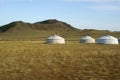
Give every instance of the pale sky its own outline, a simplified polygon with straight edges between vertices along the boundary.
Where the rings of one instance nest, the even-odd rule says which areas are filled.
[[[0,0],[0,26],[7,24],[14,21],[21,21],[28,22],[32,23],[41,21],[49,19],[55,19],[66,22],[77,28],[82,29],[94,29],[107,30],[116,31],[120,31],[120,0]]]

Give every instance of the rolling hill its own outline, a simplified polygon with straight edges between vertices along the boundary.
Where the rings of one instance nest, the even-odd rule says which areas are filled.
[[[81,30],[76,28],[65,22],[60,21],[55,19],[51,19],[47,20],[34,23],[28,23],[21,21],[17,21],[4,25],[0,27],[0,39],[3,40],[43,40],[47,37],[53,34],[57,34],[61,36],[62,36],[68,40],[79,40],[79,38],[85,35],[90,35],[96,38],[102,35],[108,34],[118,37],[120,37],[120,32],[113,32],[106,30],[101,30],[87,29]]]
[[[0,31],[1,33],[12,32],[23,32],[30,31],[39,30],[37,31],[44,30],[50,30],[54,31],[52,30],[63,31],[75,30],[77,29],[68,24],[64,22],[59,21],[55,19],[49,19],[51,20],[46,20],[41,22],[37,22],[32,24],[33,23],[28,23],[21,21],[16,21],[8,24],[0,27]]]

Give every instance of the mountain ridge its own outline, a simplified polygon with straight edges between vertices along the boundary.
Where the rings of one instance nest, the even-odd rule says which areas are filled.
[[[7,32],[18,32],[16,31],[20,32],[21,30],[21,32],[24,31],[29,30],[27,29],[32,30],[64,30],[62,31],[69,30],[67,31],[72,30],[77,30],[77,28],[71,26],[71,25],[61,21],[59,21],[55,19],[51,19],[43,21],[34,23],[28,23],[21,21],[15,21],[8,24],[4,25],[0,27],[0,31],[1,33],[4,32],[4,33]]]
[[[3,40],[45,40],[46,37],[51,36],[49,35],[57,34],[67,39],[67,40],[71,40],[74,41],[79,40],[81,36],[82,37],[88,35],[93,36],[91,37],[97,38],[103,35],[111,35],[116,37],[119,38],[120,32],[114,32],[107,30],[103,30],[87,29],[83,29],[85,30],[78,29],[65,22],[60,21],[55,19],[50,19],[42,21],[39,22],[31,23],[20,21],[15,21],[8,24],[4,25],[0,27],[0,39]]]

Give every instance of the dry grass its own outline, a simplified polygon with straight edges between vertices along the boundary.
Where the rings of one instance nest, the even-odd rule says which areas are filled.
[[[1,41],[0,44],[0,80],[120,80],[120,45],[107,45],[89,44],[69,43],[68,43],[64,45],[54,45],[42,44],[45,42],[35,41]]]

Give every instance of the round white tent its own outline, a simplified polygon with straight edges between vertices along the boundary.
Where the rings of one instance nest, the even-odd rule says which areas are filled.
[[[51,36],[46,39],[46,43],[49,44],[65,44],[65,39],[57,35],[52,35],[54,36]]]
[[[103,36],[99,38],[95,41],[97,41],[97,43],[102,44],[118,44],[118,39],[112,36],[108,35],[104,36]]]
[[[80,40],[80,43],[95,43],[95,39],[89,36],[84,36],[86,37],[82,37]]]
[[[120,44],[120,37],[118,40]]]

